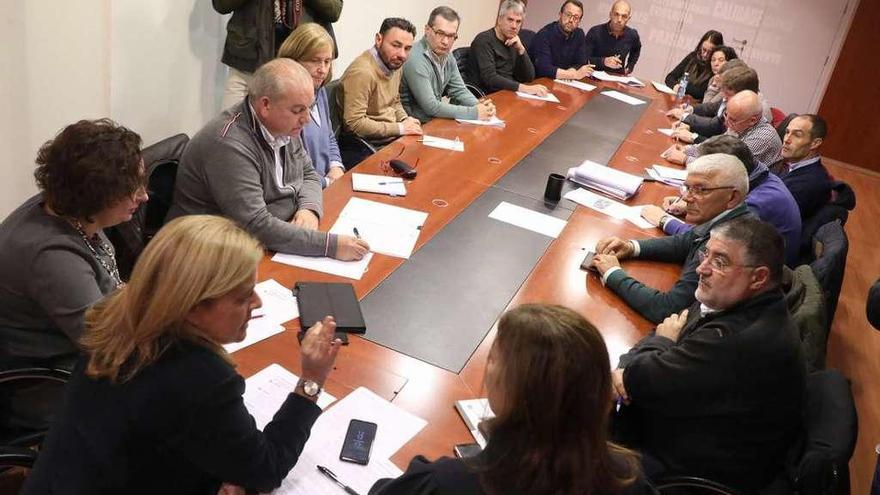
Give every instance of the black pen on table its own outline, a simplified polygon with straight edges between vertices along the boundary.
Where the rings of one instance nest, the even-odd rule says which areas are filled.
[[[351,495],[360,495],[355,490],[341,482],[334,473],[327,468],[319,465],[317,465],[317,469],[323,474],[329,478],[335,483],[339,486],[344,489],[345,492]]]
[[[357,239],[361,239],[361,237],[357,228],[358,227],[354,227],[353,230],[353,232],[355,236]]]

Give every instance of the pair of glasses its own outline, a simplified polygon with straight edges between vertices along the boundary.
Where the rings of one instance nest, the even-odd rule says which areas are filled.
[[[456,33],[447,33],[441,30],[438,30],[433,27],[429,26],[430,29],[439,37],[445,39],[449,39],[453,41],[457,40],[458,38],[458,34]]]
[[[680,187],[680,192],[683,197],[689,195],[697,197],[703,197],[709,193],[716,190],[729,189],[734,189],[733,186],[705,187],[699,186],[693,186],[686,184],[682,184]]]
[[[562,17],[567,20],[572,20],[575,22],[579,22],[582,18],[582,16],[577,14],[573,14],[566,12],[562,12]]]
[[[700,264],[702,264],[708,259],[708,265],[713,270],[720,273],[724,273],[735,267],[754,268],[759,265],[737,264],[732,263],[727,259],[717,255],[710,256],[707,248],[704,247],[698,251],[698,259]]]

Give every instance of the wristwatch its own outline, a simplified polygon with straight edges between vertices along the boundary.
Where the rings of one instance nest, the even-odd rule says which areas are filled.
[[[321,392],[321,386],[317,383],[313,381],[309,380],[304,380],[302,383],[302,388],[304,393],[307,397],[314,398],[318,396]]]
[[[658,223],[658,227],[662,230],[665,228],[665,224],[670,220],[669,215],[663,215],[660,219]]]

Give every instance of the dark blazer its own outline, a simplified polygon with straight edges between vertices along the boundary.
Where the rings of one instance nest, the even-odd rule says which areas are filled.
[[[821,161],[797,169],[791,172],[783,170],[779,175],[792,194],[798,204],[803,219],[810,218],[823,206],[831,200],[831,193],[833,181]]]
[[[701,316],[699,301],[690,308],[687,321],[676,342],[651,332],[620,359],[624,383],[633,405],[642,411],[642,449],[662,462],[669,471],[705,477],[745,490],[753,490],[765,485],[782,472],[787,452],[801,433],[806,370],[797,329],[790,317],[781,290],[774,289],[747,300],[730,309]]]
[[[647,286],[630,276],[622,269],[609,274],[605,285],[623,299],[631,307],[647,319],[655,323],[659,323],[671,314],[676,313],[690,306],[695,300],[694,295],[699,279],[696,268],[699,264],[698,251],[708,242],[710,230],[715,226],[743,215],[750,214],[746,205],[742,203],[717,220],[704,223],[686,232],[672,236],[651,239],[639,240],[640,252],[638,259],[645,259],[682,264],[681,276],[669,291],[663,292]]]
[[[197,343],[179,342],[169,347],[157,361],[140,372],[128,382],[113,384],[105,379],[94,380],[84,374],[84,360],[80,361],[68,386],[65,405],[50,432],[33,471],[24,488],[24,494],[64,493],[73,495],[118,494],[214,494],[224,481],[265,493],[279,486],[297,460],[321,410],[314,403],[297,394],[290,394],[269,424],[260,433],[243,403],[244,381],[224,359],[213,351]]]
[[[396,479],[380,479],[370,490],[368,495],[486,495],[480,484],[478,474],[472,470],[460,459],[443,457],[434,462],[430,462],[422,456],[416,456],[411,461],[405,473]],[[646,495],[656,493],[640,474],[635,482],[621,493],[624,495]],[[519,493],[506,490],[504,494],[515,495]]]
[[[702,103],[693,106],[693,112],[681,121],[690,126],[690,130],[698,134],[703,138],[707,138],[722,134],[726,131],[723,112],[719,116],[719,110],[724,103],[721,99],[716,102]]]

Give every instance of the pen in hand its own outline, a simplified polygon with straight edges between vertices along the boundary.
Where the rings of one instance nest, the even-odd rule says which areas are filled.
[[[329,478],[335,483],[339,486],[347,493],[351,495],[360,495],[355,490],[341,482],[334,473],[327,468],[319,465],[318,464],[317,468],[320,472]]]
[[[361,237],[357,228],[355,226],[353,229],[353,232],[355,236],[357,239],[361,239]]]

